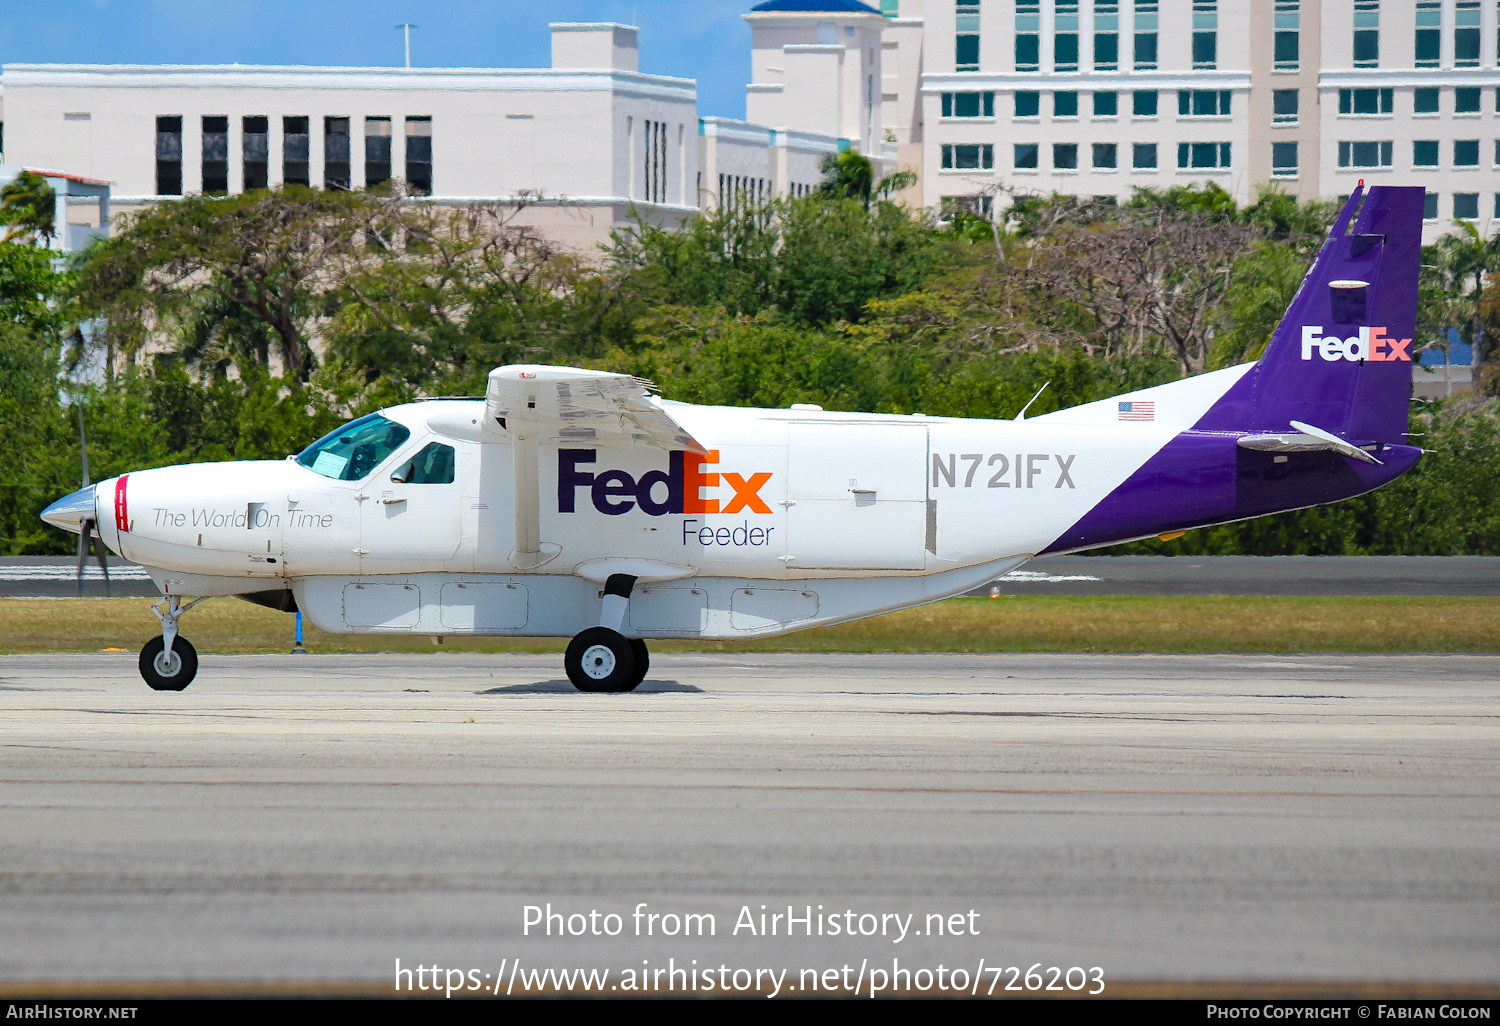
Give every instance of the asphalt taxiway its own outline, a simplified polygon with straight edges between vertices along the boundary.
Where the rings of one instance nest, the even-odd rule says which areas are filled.
[[[183,694],[148,692],[129,654],[0,657],[0,987],[100,981],[361,981],[377,991],[392,980],[395,960],[492,972],[506,958],[534,967],[714,964],[822,969],[847,964],[1101,966],[1108,980],[1500,981],[1500,656],[673,655],[657,657],[651,679],[635,695],[578,695],[562,680],[556,656],[451,654],[204,657],[199,679]],[[916,914],[906,939],[731,932],[743,909]],[[523,934],[527,905],[623,916],[623,936]],[[644,901],[648,911],[715,915],[713,937],[632,937],[630,914]],[[977,934],[922,931],[927,916],[973,913]]]
[[[1104,596],[1125,595],[1160,596],[1214,595],[1315,596],[1500,596],[1500,556],[1417,557],[1401,556],[1361,557],[1222,557],[1059,556],[1037,559],[970,594],[987,595],[993,586],[1010,595]],[[76,562],[52,557],[0,557],[0,597],[77,597]],[[109,594],[122,597],[160,597],[156,588],[141,566],[111,557]],[[106,595],[105,579],[98,565],[90,561],[84,572],[85,595],[96,598]]]

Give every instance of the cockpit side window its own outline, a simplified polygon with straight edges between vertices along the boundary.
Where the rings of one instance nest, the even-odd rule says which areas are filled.
[[[450,446],[433,441],[409,461],[398,468],[392,475],[392,481],[399,483],[416,484],[450,484],[454,482],[455,450]]]
[[[298,463],[321,475],[335,480],[356,481],[366,477],[410,437],[409,429],[378,414],[371,414],[352,421],[312,444],[297,457]]]

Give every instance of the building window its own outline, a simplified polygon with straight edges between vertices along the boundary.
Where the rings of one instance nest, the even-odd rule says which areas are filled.
[[[993,167],[993,146],[989,144],[942,145],[942,168],[947,169],[989,169]]]
[[[1418,68],[1436,68],[1440,66],[1442,17],[1441,0],[1418,0],[1415,24],[1415,63]],[[1360,66],[1356,60],[1356,66]]]
[[[392,179],[392,126],[390,117],[377,116],[365,118],[365,183],[368,188]]]
[[[1454,167],[1477,167],[1479,163],[1479,140],[1453,140],[1453,161]]]
[[[643,123],[643,173],[644,197],[648,202],[659,203],[665,202],[667,190],[668,140],[666,123],[646,119]],[[760,200],[758,193],[754,198]]]
[[[1118,71],[1119,63],[1119,12],[1118,3],[1107,0],[1096,0],[1094,7],[1093,61],[1095,70]]]
[[[1480,33],[1481,29],[1479,0],[1458,0],[1455,11],[1454,44],[1454,67],[1478,67],[1480,63]]]
[[[432,195],[432,116],[408,116],[405,120],[405,177],[411,192],[418,195]],[[665,182],[665,160],[663,158],[662,181]],[[663,150],[665,146],[665,131],[663,126],[658,126],[663,128]]]
[[[1014,168],[1021,170],[1036,170],[1038,165],[1039,144],[1014,144]]]
[[[942,117],[973,118],[994,116],[994,92],[942,93]]]
[[[1455,101],[1455,113],[1461,114],[1466,113],[1479,113],[1481,106],[1481,89],[1476,87],[1461,87],[1454,90]]]
[[[1299,90],[1295,89],[1273,90],[1273,122],[1280,124],[1296,124],[1299,119]]]
[[[1034,72],[1040,69],[1039,57],[1040,51],[1040,9],[1039,0],[1017,0],[1015,22],[1015,69],[1019,72]],[[977,71],[977,36],[974,51]]]
[[[1079,63],[1079,27],[1078,0],[1054,0],[1054,70],[1060,72],[1078,71]]]
[[[1133,101],[1132,108],[1134,116],[1143,117],[1156,117],[1158,112],[1158,92],[1153,90],[1142,90],[1133,92]]]
[[[228,116],[203,116],[202,121],[202,191],[206,194],[225,194],[228,190],[228,142],[229,120]]]
[[[1093,143],[1092,148],[1092,166],[1096,169],[1115,170],[1118,166],[1118,148],[1116,143]]]
[[[1440,89],[1436,87],[1421,87],[1415,89],[1413,94],[1414,102],[1414,114],[1435,114],[1439,112]]]
[[[979,0],[957,0],[956,9],[955,61],[957,71],[979,71],[980,16]]]
[[[265,116],[245,116],[242,120],[242,155],[243,187],[246,191],[268,188],[269,130],[269,118]]]
[[[1040,93],[1036,91],[1017,91],[1014,95],[1014,117],[1019,118],[1034,118],[1039,117],[1039,111]]]
[[[1158,66],[1158,5],[1156,0],[1136,0],[1133,15],[1134,20],[1133,61],[1135,70],[1155,70]]]
[[[1453,197],[1453,215],[1454,219],[1475,220],[1479,215],[1479,193],[1455,193]]]
[[[156,120],[156,195],[182,195],[182,116],[158,116]]]
[[[1495,165],[1500,168],[1500,138],[1495,141]]]
[[[940,207],[941,217],[945,220],[951,219],[955,214],[966,213],[989,219],[993,208],[993,195],[969,195],[967,196],[940,196]]]
[[[1196,69],[1216,69],[1217,53],[1217,0],[1194,0],[1193,6],[1192,67]]]
[[[1178,90],[1179,116],[1228,116],[1231,112],[1231,90]]]
[[[1500,193],[1495,193],[1495,211],[1494,216],[1496,219],[1500,219]]]
[[[1055,143],[1052,148],[1053,152],[1053,169],[1058,170],[1076,170],[1078,166],[1078,145],[1071,143]]]
[[[1437,167],[1439,163],[1439,142],[1435,140],[1421,140],[1413,142],[1413,166],[1425,168],[1430,167]]]
[[[1393,158],[1393,143],[1389,141],[1371,142],[1357,142],[1341,141],[1338,145],[1338,159],[1340,168],[1364,168],[1391,167]]]
[[[296,184],[306,186],[310,185],[309,162],[310,151],[309,130],[309,118],[305,116],[284,116],[283,121],[283,181],[287,184]]]
[[[1273,57],[1275,70],[1286,71],[1297,71],[1300,64],[1300,0],[1276,0],[1274,15],[1274,36]]]
[[[1354,14],[1353,53],[1353,66],[1358,67],[1377,67],[1379,62],[1379,0],[1356,0]]]
[[[894,18],[899,17],[899,0],[880,0],[880,10],[883,16],[890,18]]]
[[[1298,175],[1298,142],[1274,142],[1271,149],[1272,163],[1272,175],[1276,177],[1294,177]]]
[[[1133,156],[1132,167],[1138,169],[1154,169],[1158,167],[1157,144],[1153,143],[1135,143],[1133,147]]]
[[[1078,98],[1079,94],[1075,91],[1059,91],[1053,93],[1054,103],[1054,111],[1053,116],[1059,118],[1070,118],[1078,116]]]
[[[1111,91],[1099,91],[1093,93],[1093,116],[1098,117],[1118,117],[1118,93]]]
[[[1437,193],[1427,192],[1424,197],[1424,220],[1436,220],[1438,216],[1438,203],[1439,197]]]
[[[1393,89],[1366,88],[1352,89],[1345,88],[1339,90],[1339,113],[1360,115],[1379,114],[1391,114],[1393,109]]]
[[[350,117],[326,116],[324,120],[324,188],[331,190],[348,190],[351,185]]]
[[[1178,168],[1183,169],[1222,169],[1229,168],[1231,163],[1231,144],[1227,142],[1220,143],[1178,143]]]

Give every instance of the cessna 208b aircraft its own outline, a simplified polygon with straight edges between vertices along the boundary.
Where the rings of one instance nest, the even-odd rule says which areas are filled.
[[[164,596],[153,608],[163,628],[140,652],[140,673],[157,690],[181,690],[197,673],[197,653],[178,631],[179,617],[205,596],[233,596],[304,615],[321,630],[346,634],[569,636],[567,676],[584,691],[632,691],[648,672],[647,638],[759,638],[927,603],[981,586],[1028,560],[1346,499],[1383,485],[1413,467],[1422,451],[1406,443],[1424,190],[1362,186],[1348,201],[1261,360],[1025,420],[1012,421],[699,406],[662,400],[630,376],[563,367],[507,366],[491,372],[484,400],[415,402],[354,420],[285,461],[208,463],[131,472],[68,495],[44,511],[43,519],[144,565]]]

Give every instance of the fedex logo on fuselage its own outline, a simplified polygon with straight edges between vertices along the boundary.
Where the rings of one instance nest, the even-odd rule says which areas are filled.
[[[1385,327],[1360,327],[1356,336],[1345,338],[1334,336],[1321,336],[1322,326],[1303,326],[1302,331],[1301,360],[1312,361],[1314,348],[1318,350],[1323,360],[1331,362],[1342,359],[1352,362],[1367,360],[1374,362],[1400,361],[1411,362],[1410,347],[1413,339],[1398,339],[1387,336]]]
[[[638,480],[625,470],[611,469],[596,473],[582,468],[597,462],[597,449],[558,449],[558,508],[561,513],[577,513],[577,489],[587,488],[594,508],[604,515],[621,515],[637,508],[651,516],[687,513],[773,513],[758,492],[772,479],[770,471],[745,476],[728,472],[707,472],[703,467],[719,463],[718,449],[704,455],[678,450],[669,451],[668,469],[647,471]],[[720,498],[705,498],[702,491],[720,487],[721,481],[735,493],[721,504]]]

